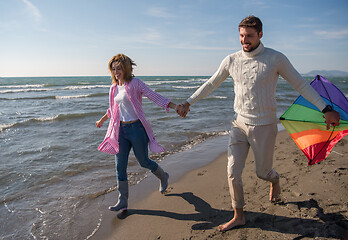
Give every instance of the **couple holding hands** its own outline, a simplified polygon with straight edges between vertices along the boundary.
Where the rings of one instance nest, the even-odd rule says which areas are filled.
[[[154,161],[148,157],[148,148],[153,152],[164,152],[164,148],[156,141],[150,123],[146,120],[142,105],[143,95],[169,112],[169,108],[175,109],[180,116],[185,117],[189,111],[190,105],[207,96],[213,91],[230,75],[233,79],[235,96],[234,105],[235,116],[232,123],[228,148],[228,157],[227,176],[234,215],[230,221],[219,226],[219,231],[226,231],[237,226],[244,225],[246,221],[243,209],[245,205],[243,191],[242,174],[250,146],[255,155],[255,170],[258,177],[270,182],[270,201],[275,202],[280,201],[280,192],[279,175],[273,168],[273,155],[277,131],[275,91],[279,75],[289,82],[292,87],[324,113],[328,128],[339,124],[339,114],[327,105],[317,92],[305,81],[283,54],[270,48],[264,47],[261,41],[263,34],[261,20],[254,16],[248,16],[242,20],[239,26],[239,36],[242,47],[240,51],[230,54],[223,60],[215,74],[191,95],[184,104],[176,105],[170,100],[151,90],[144,82],[134,77],[133,72],[134,62],[128,57],[123,54],[118,54],[111,59],[108,66],[111,73],[112,83],[109,94],[109,107],[106,113],[96,124],[99,129],[106,120],[110,120],[105,138],[98,148],[102,152],[115,155],[117,181],[118,183],[119,195],[116,205],[108,207],[112,212],[127,209],[128,205],[128,189],[127,172],[128,156],[132,147],[135,157],[141,166],[150,170],[160,181],[159,192],[164,193],[167,187],[169,175]]]

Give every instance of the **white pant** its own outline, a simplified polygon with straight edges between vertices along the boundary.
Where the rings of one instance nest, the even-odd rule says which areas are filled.
[[[274,182],[278,181],[279,177],[278,173],[272,168],[273,162],[273,156],[275,143],[277,132],[277,123],[259,126],[249,125],[239,122],[235,120],[232,124],[228,150],[228,165],[227,169],[228,175],[228,181],[233,208],[242,208],[245,204],[243,191],[242,174],[250,147],[250,145],[254,153],[255,159],[255,170],[258,177],[267,181]]]

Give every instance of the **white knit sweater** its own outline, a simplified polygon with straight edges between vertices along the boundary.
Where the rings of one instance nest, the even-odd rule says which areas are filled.
[[[234,110],[237,116],[237,120],[252,125],[266,125],[276,122],[276,98],[275,100],[276,86],[278,81],[279,75],[289,82],[293,88],[309,101],[321,110],[325,108],[326,104],[320,96],[310,85],[294,68],[286,57],[281,53],[269,48],[265,48],[260,41],[260,44],[254,51],[250,52],[239,51],[228,56],[223,60],[219,68],[213,76],[206,82],[190,97],[186,101],[191,104],[209,95],[214,90],[230,75],[234,82],[235,99],[234,102]]]

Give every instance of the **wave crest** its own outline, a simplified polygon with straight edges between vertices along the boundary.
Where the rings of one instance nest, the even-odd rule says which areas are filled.
[[[0,124],[0,132],[15,127],[27,126],[34,123],[46,122],[55,121],[64,121],[66,120],[84,118],[90,116],[99,116],[105,114],[104,112],[89,112],[87,113],[79,113],[65,114],[61,114],[54,116],[46,117],[34,118],[19,122],[12,123],[8,124]]]
[[[0,100],[35,100],[52,99],[68,99],[79,98],[96,97],[105,96],[109,94],[107,93],[97,93],[93,94],[88,94],[80,95],[62,96],[48,96],[32,97],[28,97],[10,98],[0,98]]]

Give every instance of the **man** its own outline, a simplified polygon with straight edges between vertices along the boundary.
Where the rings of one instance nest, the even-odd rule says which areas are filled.
[[[277,131],[275,94],[277,82],[280,75],[290,83],[292,87],[324,113],[328,130],[330,125],[339,126],[339,114],[330,107],[319,95],[301,76],[294,68],[286,57],[281,53],[269,48],[265,48],[260,40],[263,36],[262,23],[258,17],[248,16],[239,23],[239,33],[242,50],[227,56],[222,62],[219,68],[211,78],[205,83],[183,104],[179,105],[177,111],[184,118],[189,110],[189,106],[208,95],[215,89],[230,75],[234,82],[235,99],[234,104],[235,118],[232,123],[228,151],[228,181],[232,203],[234,210],[234,217],[228,222],[219,226],[219,231],[225,231],[245,224],[245,219],[243,208],[245,204],[244,200],[242,180],[242,173],[250,146],[255,155],[255,169],[258,177],[270,182],[270,200],[274,202],[279,201],[281,192],[278,173],[272,168],[273,162],[273,155]]]

